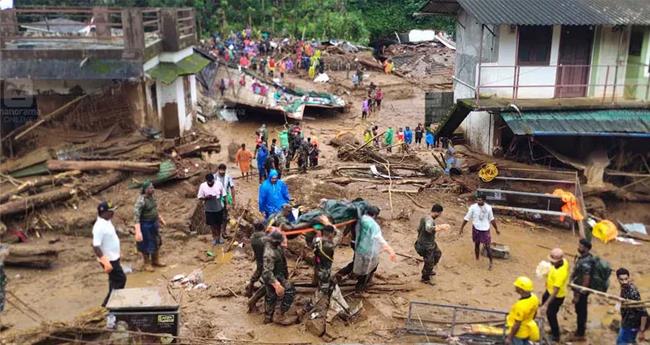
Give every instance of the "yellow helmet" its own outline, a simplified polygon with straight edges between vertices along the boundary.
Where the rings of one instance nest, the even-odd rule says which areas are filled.
[[[519,276],[514,282],[514,286],[523,290],[527,292],[532,292],[534,288],[533,287],[533,283],[531,279],[527,277],[523,276]]]

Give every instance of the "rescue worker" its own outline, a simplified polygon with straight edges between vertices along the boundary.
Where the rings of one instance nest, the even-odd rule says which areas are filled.
[[[421,280],[424,283],[430,283],[431,276],[436,274],[434,269],[440,260],[442,254],[435,240],[436,231],[444,231],[450,228],[449,224],[444,224],[436,225],[435,220],[440,216],[443,211],[443,207],[438,204],[434,204],[431,209],[431,214],[421,218],[418,230],[418,236],[415,245],[415,249],[418,254],[423,257],[424,261]]]
[[[254,288],[254,284],[261,278],[263,270],[263,263],[264,251],[266,240],[266,233],[265,231],[266,227],[263,222],[259,222],[254,225],[254,231],[251,236],[251,247],[253,251],[255,259],[256,265],[256,269],[251,278],[246,288],[245,295],[247,297],[251,297],[253,293]]]
[[[321,293],[328,296],[333,286],[331,286],[331,272],[335,248],[338,244],[340,242],[342,233],[332,225],[326,217],[322,216],[323,220],[322,221],[325,225],[321,231],[321,236],[315,237],[313,243],[315,263],[315,280]]]
[[[293,302],[296,291],[288,280],[288,270],[286,258],[281,244],[284,238],[280,232],[274,231],[269,236],[264,249],[263,262],[263,270],[262,277],[264,281],[266,289],[265,302],[265,324],[273,322],[273,318],[278,298],[281,298],[280,315],[277,322],[281,324],[290,324],[296,321],[288,317],[287,313]]]
[[[309,166],[312,167],[317,167],[318,165],[318,157],[320,153],[320,151],[318,147],[318,144],[315,139],[311,144],[309,150],[308,154],[309,156]]]
[[[309,142],[299,138],[296,141],[299,143],[297,147],[296,152],[298,155],[298,164],[300,171],[300,172],[304,173],[308,170],[307,169],[309,158]]]
[[[292,209],[291,205],[287,203],[283,205],[281,210],[271,215],[268,220],[266,226],[267,230],[271,227],[277,227],[283,229],[281,230],[286,230],[291,229],[291,224],[292,224],[291,220],[293,217],[291,213]]]
[[[539,305],[539,301],[536,295],[532,293],[533,289],[533,283],[528,277],[520,276],[514,281],[515,291],[521,296],[512,306],[506,318],[507,332],[505,343],[507,345],[529,345],[531,341],[538,341],[540,336],[538,327],[534,319]]]
[[[266,220],[272,215],[281,210],[283,206],[291,200],[287,186],[283,181],[279,179],[277,171],[271,170],[269,177],[260,187],[258,193],[258,203],[260,212],[264,214]]]
[[[159,249],[162,243],[162,240],[159,232],[160,224],[165,225],[167,224],[158,212],[156,201],[154,197],[154,185],[148,180],[141,185],[141,193],[136,201],[134,208],[135,234],[138,250],[142,253],[144,262],[143,267],[143,271],[153,271],[153,267],[165,267],[166,265],[160,261],[159,253]]]

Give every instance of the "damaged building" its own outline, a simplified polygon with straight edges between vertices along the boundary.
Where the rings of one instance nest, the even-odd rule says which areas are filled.
[[[631,0],[605,1],[600,0],[550,1],[492,0],[461,0],[451,1],[431,0],[421,8],[419,15],[451,15],[457,18],[456,34],[457,50],[454,78],[454,106],[437,128],[438,137],[451,137],[458,128],[462,130],[466,142],[476,150],[488,155],[502,156],[526,162],[573,167],[584,172],[588,186],[602,187],[604,175],[612,178],[647,178],[650,171],[648,164],[650,141],[650,2]]]
[[[45,119],[65,111],[67,118],[74,123],[67,129],[88,130],[104,129],[115,125],[126,131],[146,127],[162,133],[164,137],[178,137],[191,128],[196,113],[197,93],[195,75],[210,62],[194,52],[193,47],[197,41],[194,10],[190,8],[109,8],[103,7],[81,8],[48,7],[44,8],[17,8],[0,10],[0,79],[2,83],[2,140],[21,136],[26,123]],[[85,119],[92,119],[94,128],[83,128]]]

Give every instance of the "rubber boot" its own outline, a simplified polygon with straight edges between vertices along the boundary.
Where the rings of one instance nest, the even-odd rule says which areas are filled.
[[[146,272],[153,272],[154,270],[151,264],[150,254],[143,253],[143,261],[144,259],[142,270]]]
[[[285,326],[296,324],[298,320],[298,316],[296,315],[292,315],[290,316],[288,312],[281,312],[277,318],[276,316],[275,323]]]
[[[254,292],[254,282],[252,281],[251,280],[247,286],[246,287],[244,296],[249,298],[252,297],[252,296]]]
[[[152,254],[152,265],[155,267],[165,267],[168,266],[164,263],[160,261],[159,252],[157,251]]]

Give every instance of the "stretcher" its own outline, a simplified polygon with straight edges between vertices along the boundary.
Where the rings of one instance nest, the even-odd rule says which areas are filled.
[[[285,236],[289,236],[298,235],[304,234],[316,231],[318,231],[312,227],[308,227],[308,228],[299,229],[295,230],[283,231],[282,232]],[[346,226],[352,224],[356,223],[357,219],[354,219],[346,221],[339,223],[333,225],[338,228]]]

